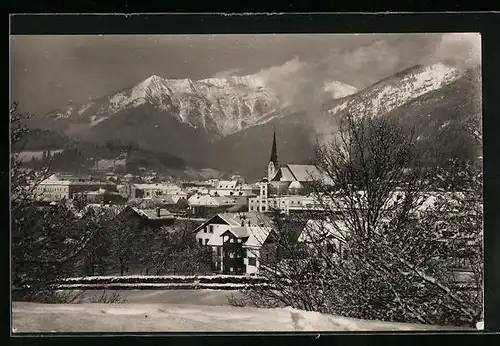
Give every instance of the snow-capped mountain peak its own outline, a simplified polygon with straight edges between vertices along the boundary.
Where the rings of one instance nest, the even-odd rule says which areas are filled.
[[[347,98],[342,102],[329,109],[328,112],[331,115],[346,113],[362,116],[377,116],[391,111],[409,101],[427,93],[438,89],[456,80],[462,76],[464,71],[439,63],[427,66],[418,65],[400,72],[393,76],[377,83]]]
[[[331,94],[332,99],[337,99],[345,97],[353,94],[357,92],[359,90],[355,87],[339,81],[333,81],[331,82],[325,82],[322,89],[325,93]]]
[[[194,80],[188,78],[182,79],[168,79],[154,74],[131,87],[82,105],[71,105],[66,109],[48,114],[52,119],[78,123],[79,128],[92,127],[110,119],[123,116],[129,119],[143,116],[145,108],[156,117],[155,124],[161,123],[161,119],[173,119],[179,123],[204,132],[214,139],[228,136],[251,127],[263,124],[289,115],[294,106],[287,107],[280,94],[284,90],[276,90],[276,84],[270,85],[264,76],[258,73],[252,75]],[[324,106],[331,116],[348,112],[359,115],[374,116],[389,112],[411,100],[450,83],[463,75],[460,70],[441,64],[436,64],[429,66],[415,66],[360,91],[350,85],[335,80],[317,86],[330,104]]]

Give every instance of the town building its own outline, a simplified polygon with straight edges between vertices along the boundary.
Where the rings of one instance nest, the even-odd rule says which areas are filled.
[[[136,226],[138,231],[139,229],[147,227],[154,229],[164,228],[171,231],[174,231],[176,217],[165,209],[160,208],[148,209],[141,209],[134,207],[121,205],[89,204],[79,213],[79,218],[82,219],[89,217],[98,213],[105,213],[109,218],[105,221],[118,226],[123,223],[131,224]]]
[[[320,180],[327,184],[332,184],[331,180],[320,168],[315,165],[297,164],[290,164],[280,165],[278,158],[278,154],[276,138],[276,134],[274,130],[270,159],[268,165],[266,178],[272,188],[276,190],[275,194],[285,194],[292,193],[296,194],[307,190],[307,188],[312,182]]]
[[[176,195],[180,198],[187,198],[187,193],[183,191],[181,187],[177,185],[170,183],[154,183],[150,184],[144,183],[133,183],[130,182],[123,184],[118,187],[120,193],[125,197],[129,199],[155,197],[162,195]]]
[[[248,184],[243,184],[237,180],[233,180],[231,181],[219,181],[215,188],[209,189],[208,193],[213,196],[234,196],[247,197],[251,197],[256,195],[255,190],[255,186]]]
[[[188,199],[189,210],[188,211],[191,216],[196,217],[210,217],[216,214],[228,211],[229,209],[238,205],[243,202],[234,197],[216,196],[212,196],[207,194],[203,195],[199,194],[195,194]]]
[[[119,193],[101,188],[99,190],[91,191],[78,192],[73,195],[74,198],[80,196],[85,197],[88,203],[117,203],[122,204],[126,202],[123,196]]]
[[[248,208],[249,211],[268,212],[276,211],[288,214],[298,212],[324,211],[322,205],[316,201],[313,197],[309,196],[293,195],[287,195],[270,197],[263,194],[256,197],[250,198]]]
[[[241,213],[221,213],[214,216],[193,230],[199,244],[212,247],[214,266],[219,272],[236,274],[251,273],[256,273],[259,267],[258,258],[261,247],[266,241],[271,231],[271,220],[263,214],[255,212],[245,212]],[[241,245],[241,247],[231,245],[231,239],[235,239],[236,243]],[[226,240],[226,252],[224,252],[224,240]]]
[[[258,274],[262,259],[265,254],[266,246],[271,247],[273,244],[269,236],[272,231],[272,227],[246,226],[241,227],[234,227],[227,230],[220,235],[222,239],[221,261],[221,272],[224,274]]]
[[[76,194],[84,192],[97,191],[101,189],[108,190],[113,190],[116,186],[108,181],[95,181],[91,178],[75,177],[64,176],[62,180],[56,173],[40,183],[37,187],[35,191],[36,196],[41,197],[42,200],[51,201],[59,201],[65,199],[72,199]]]
[[[128,200],[127,204],[128,204],[139,209],[154,209],[158,207],[167,210],[172,213],[179,214],[187,214],[187,210],[189,206],[186,198],[179,198],[179,196],[173,195],[161,195],[156,197],[150,198],[152,197],[141,198]]]
[[[268,212],[274,210],[287,213],[293,212],[312,211],[318,211],[322,209],[318,203],[310,196],[310,188],[312,183],[316,181],[321,181],[326,184],[331,184],[331,179],[315,165],[292,164],[280,165],[278,158],[277,144],[276,139],[276,134],[274,131],[270,159],[268,165],[266,177],[256,184],[258,187],[258,196],[249,198],[248,205],[250,211]]]

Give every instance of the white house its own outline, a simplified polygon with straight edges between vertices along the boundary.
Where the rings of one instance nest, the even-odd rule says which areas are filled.
[[[232,227],[221,234],[222,242],[222,248],[220,256],[221,269],[222,273],[229,274],[245,274],[249,275],[258,273],[262,259],[263,249],[273,229],[268,226],[242,226],[240,227]]]
[[[214,216],[192,231],[196,234],[196,238],[199,244],[212,247],[214,261],[217,267],[220,271],[224,271],[223,262],[223,240],[222,235],[228,231],[239,233],[244,228],[243,236],[247,237],[244,249],[248,249],[245,263],[248,267],[249,272],[255,272],[258,266],[252,259],[248,260],[248,258],[256,258],[259,256],[260,245],[259,240],[265,240],[270,231],[271,220],[263,214],[252,212],[245,212],[241,213],[221,213]]]

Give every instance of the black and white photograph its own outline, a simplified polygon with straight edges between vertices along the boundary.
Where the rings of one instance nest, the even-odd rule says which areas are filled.
[[[228,332],[270,332],[475,331],[484,329],[483,174],[481,34],[472,32],[449,33],[232,34],[10,35],[10,243],[11,333]]]

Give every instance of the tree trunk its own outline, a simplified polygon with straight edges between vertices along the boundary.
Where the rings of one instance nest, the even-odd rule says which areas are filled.
[[[123,276],[124,272],[124,267],[123,260],[124,259],[120,258],[120,275]]]

